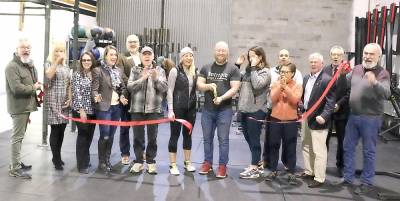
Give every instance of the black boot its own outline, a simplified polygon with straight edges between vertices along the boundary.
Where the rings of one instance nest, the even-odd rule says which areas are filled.
[[[106,164],[109,170],[112,171],[112,165],[110,161],[111,154],[113,142],[113,139],[108,139],[107,141],[106,156]]]
[[[106,163],[106,156],[107,140],[100,138],[98,141],[98,150],[99,164],[98,168],[103,171],[106,172],[107,172],[107,168],[108,170]]]

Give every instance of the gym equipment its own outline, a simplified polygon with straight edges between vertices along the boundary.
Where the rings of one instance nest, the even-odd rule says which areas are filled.
[[[99,56],[100,59],[102,60],[104,57],[104,50],[106,50],[102,47],[97,47],[97,51],[98,50],[100,55]]]
[[[78,38],[87,38],[86,32],[86,28],[83,26],[79,25],[78,30]],[[71,30],[71,35],[73,35],[74,29],[74,27],[72,27]]]
[[[106,40],[112,41],[115,40],[115,33],[113,29],[109,28],[104,28],[103,33],[101,39]]]
[[[69,60],[72,61],[73,59],[73,53],[72,55],[73,48],[71,44],[69,47],[69,52],[68,57],[69,55]],[[84,51],[84,47],[82,46],[80,47],[79,48],[79,54],[77,55],[81,55]]]
[[[104,30],[103,28],[96,26],[90,29],[90,35],[91,37],[89,38],[92,38],[96,40],[96,39],[100,39],[103,34]]]
[[[102,57],[100,57],[100,53],[99,49],[95,47],[96,48],[91,49],[91,51],[96,60],[98,60]]]

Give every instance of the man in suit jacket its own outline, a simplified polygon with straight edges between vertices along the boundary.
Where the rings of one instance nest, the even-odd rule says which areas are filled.
[[[314,188],[322,186],[325,180],[325,175],[327,160],[327,154],[326,139],[328,134],[328,130],[330,126],[330,119],[335,105],[334,89],[331,89],[327,95],[312,114],[303,123],[302,144],[305,170],[301,177],[306,179],[309,178],[313,178],[312,182],[308,185],[310,188]],[[323,66],[323,56],[318,53],[314,53],[309,56],[310,74],[304,77],[303,86],[304,90],[303,97],[304,109],[307,110],[311,108],[318,100],[322,95],[328,84],[331,79],[331,76],[322,72]]]
[[[118,66],[123,69],[124,75],[125,73],[124,80],[126,86],[128,81],[132,67],[141,64],[140,57],[139,49],[140,45],[139,39],[136,35],[132,34],[126,38],[126,52],[120,54],[118,58]],[[128,126],[120,126],[120,136],[119,143],[121,154],[121,163],[124,165],[130,165],[130,148],[131,146],[129,137],[129,133],[130,127]],[[121,121],[131,121],[131,115],[129,111],[130,104],[129,101],[127,105],[120,105],[121,113]],[[128,101],[131,99],[128,93]]]
[[[335,83],[335,100],[334,111],[332,115],[332,126],[329,130],[327,139],[326,144],[329,151],[329,143],[333,128],[334,123],[336,134],[337,140],[336,165],[339,177],[343,176],[342,169],[343,171],[343,142],[345,134],[345,129],[347,121],[349,115],[348,92],[349,88],[347,82],[346,73],[347,72],[343,70],[339,75]],[[331,64],[325,66],[323,71],[329,75],[333,76],[336,72],[343,59],[344,53],[344,49],[339,46],[333,46],[330,51]]]

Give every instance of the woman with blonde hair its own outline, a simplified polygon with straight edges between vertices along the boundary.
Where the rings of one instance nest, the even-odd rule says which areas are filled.
[[[47,86],[45,90],[45,110],[47,111],[48,123],[51,127],[50,136],[50,145],[53,157],[52,160],[56,170],[63,170],[64,163],[61,158],[61,149],[64,137],[64,133],[68,120],[61,117],[59,113],[68,116],[71,99],[70,80],[70,70],[66,63],[66,49],[65,42],[55,42],[49,55],[47,63],[45,65],[45,75],[48,80]]]
[[[180,52],[180,62],[178,66],[170,70],[168,78],[168,89],[167,93],[168,109],[168,118],[178,118],[187,120],[194,126],[196,115],[196,85],[197,77],[195,65],[194,66],[193,52],[191,48],[185,47]],[[176,163],[177,143],[181,132],[182,126],[179,122],[171,122],[170,124],[171,134],[168,147],[170,162],[170,173],[173,175],[179,175],[180,173],[177,167]],[[195,168],[192,164],[190,159],[191,155],[191,149],[192,143],[191,136],[188,129],[184,126],[182,134],[183,138],[184,164],[185,171],[194,172]]]

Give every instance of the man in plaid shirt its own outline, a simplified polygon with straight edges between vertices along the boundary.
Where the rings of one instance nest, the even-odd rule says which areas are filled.
[[[132,115],[132,119],[137,121],[146,120],[157,119],[161,117],[162,110],[161,103],[164,96],[168,88],[166,79],[165,72],[160,66],[155,66],[153,62],[154,58],[153,50],[149,47],[144,47],[141,51],[140,57],[142,64],[132,68],[128,82],[127,88],[131,95],[130,98],[130,112]],[[147,125],[148,142],[146,148],[146,161],[148,165],[148,172],[151,174],[157,174],[156,166],[156,162],[154,159],[157,153],[157,139],[158,125]],[[143,145],[145,142],[145,135],[144,126],[133,126],[134,138],[134,150],[136,158],[130,171],[133,173],[139,173],[144,169],[143,164]]]

